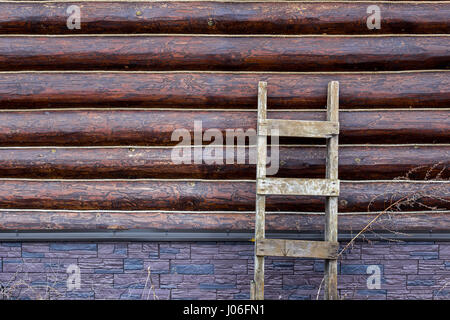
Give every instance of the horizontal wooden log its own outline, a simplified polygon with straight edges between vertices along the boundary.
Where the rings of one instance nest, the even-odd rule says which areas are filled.
[[[194,127],[195,121],[201,122],[202,128],[197,130],[203,132],[212,128],[219,130],[225,139],[227,129],[236,132],[240,129],[245,133],[255,132],[256,128],[256,112],[251,111],[151,110],[96,110],[0,111],[0,146],[40,146],[45,145],[54,146],[137,145],[177,145],[179,140],[172,141],[173,130],[188,129],[194,144]],[[340,143],[382,143],[386,144],[397,143],[450,143],[450,132],[449,109],[431,110],[414,110],[340,111]],[[272,118],[283,119],[325,120],[325,111],[291,111],[287,112],[277,111],[273,112],[269,111],[268,116]],[[280,143],[310,143],[310,140],[280,138]]]
[[[69,230],[90,231],[113,230],[148,229],[158,231],[231,231],[254,232],[255,212],[185,212],[175,211],[171,212],[145,211],[124,212],[118,211],[80,211],[36,210],[15,210],[1,209],[0,214],[0,230],[26,231],[31,230]],[[382,215],[370,226],[369,231],[398,232],[448,232],[450,228],[450,211],[442,212],[406,212]],[[324,220],[324,214],[293,214],[271,213],[266,215],[266,231],[323,232]],[[338,223],[340,232],[355,232],[361,230],[376,217],[377,213],[369,214],[339,214]]]
[[[0,79],[0,102],[3,109],[10,108],[28,109],[33,108],[95,107],[196,108],[236,108],[257,110],[257,81],[264,81],[268,83],[268,109],[298,109],[325,108],[327,101],[327,86],[330,81],[340,81],[340,109],[353,108],[421,108],[440,107],[447,108],[450,100],[450,72],[445,71],[432,72],[321,73],[222,73],[189,73],[185,72],[159,73],[129,73],[125,72],[107,73],[86,72],[78,73],[2,73]]]
[[[367,28],[367,20],[370,15],[367,11],[371,3],[333,2],[329,3],[305,2],[257,3],[247,2],[143,2],[139,3],[127,2],[80,2],[61,3],[0,3],[0,31],[4,34],[63,34],[122,33],[183,33],[222,34],[377,34],[404,33],[450,33],[450,24],[448,18],[450,10],[450,3],[377,3],[381,14],[381,29],[371,29]],[[71,5],[77,5],[80,9],[81,20],[80,29],[68,29],[67,20],[70,15],[67,11]]]
[[[336,259],[337,257],[339,247],[339,243],[334,242],[299,240],[275,239],[262,239],[260,240],[256,240],[255,247],[257,256],[270,256],[293,257],[306,258],[329,259]]]
[[[255,181],[216,181],[138,180],[12,180],[0,179],[0,208],[87,210],[187,210],[208,211],[212,210],[243,211],[255,210]],[[406,201],[403,207],[405,211],[430,208],[450,209],[450,182],[391,182],[381,181],[369,182],[341,181],[339,201],[339,212],[379,211],[398,201]],[[298,211],[319,212],[324,210],[324,198],[309,196],[267,196],[266,210],[271,211]]]
[[[239,71],[353,71],[447,69],[450,65],[450,36],[270,36],[137,36],[115,36],[0,36],[0,71],[39,70],[135,70],[165,71],[182,70]]]
[[[204,163],[176,164],[172,161],[172,148],[144,147],[71,148],[39,148],[0,148],[0,177],[7,178],[155,178],[233,179],[252,179],[256,177],[255,161],[249,162],[249,147],[236,147],[235,160],[232,164],[225,164],[226,149],[223,149],[223,163],[218,165],[209,161],[205,151]],[[339,148],[339,179],[358,180],[404,178],[418,180],[435,178],[439,175],[443,179],[450,178],[450,162],[450,145],[360,146],[345,145]],[[325,177],[325,165],[326,151],[324,146],[280,146],[279,151],[279,169],[276,177],[321,178]],[[237,155],[238,151],[245,155],[244,160],[239,164]],[[195,153],[194,146],[191,150],[191,156]],[[269,155],[271,150],[269,145]]]

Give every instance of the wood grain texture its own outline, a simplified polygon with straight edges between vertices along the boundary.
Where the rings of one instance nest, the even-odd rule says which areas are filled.
[[[323,179],[310,179],[288,178],[264,178],[257,181],[257,194],[266,195],[281,195],[328,196],[339,196],[339,180]]]
[[[89,180],[4,180],[0,181],[0,208],[88,210],[182,210],[207,211],[214,210],[237,211],[248,211],[255,210],[255,181],[199,181],[111,180],[107,181]],[[419,210],[430,207],[450,210],[450,184],[443,182],[426,183],[418,182],[354,182],[342,181],[339,200],[339,212],[355,212],[367,211],[369,206],[371,211],[383,210],[388,205],[400,199],[414,197],[419,203],[412,203],[402,209],[406,211]],[[266,196],[266,211],[291,211],[324,212],[324,197],[280,196]]]
[[[158,231],[184,231],[188,230],[193,232],[208,231],[232,231],[253,232],[255,219],[254,212],[229,212],[225,213],[209,212],[173,212],[143,211],[127,212],[97,211],[19,210],[0,210],[0,230],[16,230],[20,231],[35,230],[97,231],[106,230],[147,229]],[[417,212],[383,215],[373,224],[371,230],[405,232],[447,232],[450,228],[450,212]],[[304,214],[298,215],[290,214],[272,213],[266,215],[266,231],[323,232],[324,214]],[[339,232],[353,232],[363,229],[377,214],[339,214]]]
[[[242,111],[227,111],[224,118],[224,111],[178,110],[92,110],[0,111],[0,146],[87,146],[122,145],[177,145],[180,140],[172,141],[172,133],[179,128],[189,130],[194,145],[194,121],[201,121],[203,131],[214,128],[220,131],[225,139],[227,129],[235,131],[240,129],[245,133],[251,134],[256,128],[256,112]],[[357,143],[382,143],[386,144],[405,143],[450,143],[450,111],[446,109],[440,110],[392,110],[340,112],[340,144]],[[325,120],[325,112],[317,111],[269,111],[269,117],[283,119]],[[311,143],[312,140],[280,138],[280,143]]]
[[[0,32],[4,34],[57,34],[136,33],[168,33],[239,34],[364,34],[450,33],[450,24],[448,18],[450,11],[450,3],[378,3],[381,13],[381,29],[368,30],[366,23],[368,17],[367,8],[373,3],[331,2],[322,3],[312,2],[297,3],[293,2],[263,3],[225,2],[93,2],[53,3],[0,3]],[[79,5],[82,17],[80,29],[68,29],[66,23],[68,17],[67,8],[71,5]]]
[[[314,241],[302,240],[271,239],[270,239],[263,239],[256,242],[256,256],[268,256],[291,257],[307,258],[328,259],[337,259],[337,252],[339,248],[339,243],[337,242]]]
[[[260,123],[260,134],[265,135],[273,135],[289,137],[299,137],[322,138],[328,138],[339,133],[339,122],[323,121],[288,120],[274,119],[268,119]]]
[[[307,109],[316,108],[325,109],[327,101],[327,86],[329,81],[340,81],[340,109],[355,108],[447,108],[450,100],[450,72],[444,71],[437,72],[351,73],[324,74],[320,73],[303,74],[256,73],[128,73],[124,72],[110,73],[2,73],[0,79],[0,103],[2,109],[13,108],[23,109],[36,108],[93,107],[197,108],[235,108],[256,110],[257,102],[257,81],[266,81],[268,85],[268,109]],[[420,67],[426,67],[420,62]]]
[[[256,183],[265,178],[267,173],[266,171],[267,149],[267,136],[261,134],[261,123],[267,119],[267,82],[260,81],[258,84],[258,98],[257,121],[256,153]],[[253,300],[264,300],[264,280],[265,258],[262,256],[257,256],[255,250],[254,263],[254,277],[251,283],[252,288],[250,293],[255,294],[250,297]],[[256,192],[255,199],[255,218],[254,237],[255,241],[259,241],[265,239],[265,223],[266,197]]]
[[[450,65],[450,36],[380,36],[370,37],[332,36],[284,37],[266,36],[248,37],[236,36],[82,36],[1,36],[0,41],[0,71],[39,70],[127,70],[172,71],[176,70],[229,71],[352,71],[447,69]]]
[[[254,179],[256,175],[256,164],[249,162],[248,148],[238,148],[245,153],[245,163],[221,164],[209,164],[205,162],[201,164],[174,164],[171,159],[172,148],[113,147],[101,148],[41,148],[0,148],[0,178],[74,178],[95,179],[108,178],[116,179],[125,178],[159,178],[168,179],[172,178],[215,179]],[[450,170],[442,168],[450,168],[450,145],[434,145],[372,146],[347,146],[340,146],[339,157],[339,175],[341,179],[363,180],[370,179],[376,180],[391,179],[403,177],[415,180],[422,180],[426,178],[433,178],[440,173],[443,179],[450,179]],[[281,146],[279,150],[280,167],[276,177],[321,178],[325,177],[325,163],[326,151],[324,147],[316,146]],[[192,148],[191,155],[195,154]]]
[[[325,202],[325,221],[324,240],[328,242],[338,242],[338,193],[337,195],[326,197]],[[324,261],[324,300],[338,300],[339,298],[337,286],[337,259],[328,259]],[[326,173],[325,177],[328,179],[338,179],[338,164],[339,156],[338,152],[339,148],[339,135],[334,135],[326,141],[327,152],[326,163]],[[333,81],[328,83],[327,116],[327,121],[339,123],[339,82]]]

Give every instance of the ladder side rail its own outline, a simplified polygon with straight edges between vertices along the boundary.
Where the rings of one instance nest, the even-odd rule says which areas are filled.
[[[260,123],[267,119],[267,82],[258,82],[258,98],[257,137],[257,174],[256,178],[257,180],[266,178],[267,141],[267,136],[263,135],[260,135]],[[264,300],[264,256],[260,256],[256,255],[256,244],[255,246],[254,269],[254,281],[251,288],[252,300]],[[255,243],[265,238],[265,195],[256,194],[256,206],[255,229]]]
[[[325,241],[337,242],[338,220],[337,214],[338,210],[338,196],[327,196],[325,204]],[[338,300],[337,281],[337,259],[327,259],[325,262],[325,266],[324,297],[328,300]],[[327,139],[326,179],[338,179],[338,135],[335,135]],[[338,122],[339,120],[339,82],[335,81],[331,81],[328,85],[327,110],[327,121]]]

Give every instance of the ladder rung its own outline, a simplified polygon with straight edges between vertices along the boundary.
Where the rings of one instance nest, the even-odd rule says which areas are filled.
[[[323,121],[314,121],[292,120],[270,119],[259,121],[259,130],[258,134],[265,136],[271,135],[276,136],[302,137],[319,138],[329,138],[335,135],[339,134],[339,122]],[[277,129],[279,131],[274,131],[273,129]]]
[[[256,241],[256,256],[269,256],[292,257],[308,258],[329,259],[337,259],[337,254],[339,246],[338,242],[318,241],[292,240],[281,239],[262,239]]]
[[[257,194],[264,195],[299,195],[322,196],[339,196],[339,179],[309,179],[287,178],[265,178],[263,179],[257,179]]]

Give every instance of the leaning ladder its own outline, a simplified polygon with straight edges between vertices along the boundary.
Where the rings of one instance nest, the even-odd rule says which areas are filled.
[[[257,157],[256,198],[255,249],[254,279],[251,283],[251,300],[264,300],[264,256],[296,257],[325,259],[324,295],[325,299],[333,300],[338,299],[337,286],[337,253],[338,249],[337,234],[337,208],[339,192],[338,167],[339,101],[339,82],[333,81],[328,84],[327,113],[327,121],[311,121],[267,119],[267,82],[259,82],[258,87]],[[265,195],[293,195],[326,196],[325,219],[325,241],[315,241],[276,239],[265,239]],[[267,135],[298,137],[327,138],[326,179],[266,178]]]

